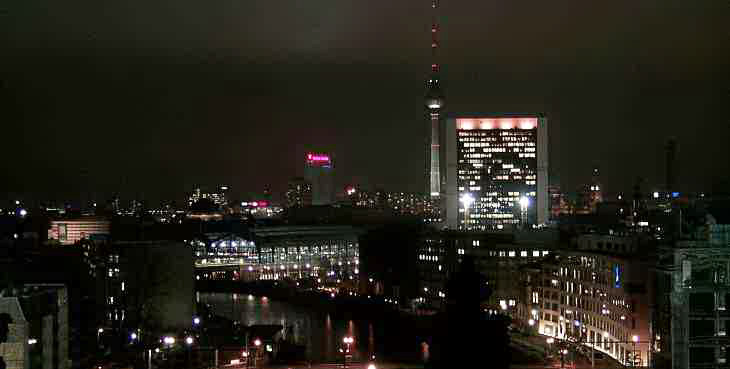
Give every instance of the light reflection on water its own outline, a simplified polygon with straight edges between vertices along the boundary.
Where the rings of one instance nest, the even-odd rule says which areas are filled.
[[[342,360],[342,355],[338,350],[343,347],[342,339],[346,336],[351,336],[356,339],[352,347],[354,360],[367,360],[370,354],[380,355],[375,352],[375,336],[372,323],[368,321],[338,320],[333,318],[328,314],[315,311],[302,307],[295,307],[286,303],[269,299],[265,297],[220,293],[199,293],[198,298],[200,302],[211,304],[214,313],[232,320],[236,320],[245,325],[270,324],[276,324],[284,326],[284,336],[289,340],[297,344],[306,346],[307,359],[317,362],[333,362]]]

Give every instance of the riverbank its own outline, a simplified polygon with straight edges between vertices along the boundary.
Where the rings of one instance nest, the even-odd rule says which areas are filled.
[[[251,301],[255,305],[262,304],[271,306],[275,302],[278,309],[288,310],[287,320],[308,316],[319,324],[331,319],[333,327],[354,324],[360,326],[360,343],[379,353],[388,353],[381,359],[403,363],[422,363],[422,343],[430,341],[431,330],[433,317],[425,316],[417,316],[400,311],[396,305],[374,297],[352,296],[348,294],[334,295],[318,291],[297,289],[280,282],[261,282],[243,283],[235,281],[197,281],[196,290],[201,294],[201,301],[210,300],[209,294],[222,295],[239,294],[238,298],[234,297],[225,303],[220,299],[218,305],[225,304],[221,313],[232,309],[230,303],[249,310],[251,305],[241,304],[236,301]],[[320,330],[316,335],[321,334],[321,329],[330,329],[324,326],[316,327],[309,326],[305,329],[316,329]],[[368,337],[373,337],[374,341],[368,344]],[[257,296],[253,301],[246,295]],[[342,337],[333,337],[336,343]],[[289,308],[284,308],[279,304],[285,304]],[[251,313],[258,314],[257,309]]]
[[[304,307],[331,314],[344,315],[352,319],[359,319],[391,317],[430,324],[428,316],[418,316],[402,311],[399,305],[375,296],[369,297],[360,295],[356,296],[345,294],[332,294],[315,290],[303,290],[282,283],[261,281],[249,282],[216,280],[202,280],[195,283],[196,292],[213,293],[227,293],[248,294],[256,296],[264,296],[296,306]]]

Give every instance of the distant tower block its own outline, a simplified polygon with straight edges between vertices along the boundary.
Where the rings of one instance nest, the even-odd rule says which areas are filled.
[[[333,203],[334,199],[333,164],[331,156],[326,153],[317,153],[311,152],[306,155],[305,166],[305,178],[311,185],[312,205],[328,205]]]

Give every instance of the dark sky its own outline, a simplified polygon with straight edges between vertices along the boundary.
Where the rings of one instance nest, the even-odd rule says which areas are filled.
[[[93,191],[102,196],[121,189],[123,196],[142,192],[147,199],[178,198],[196,184],[229,184],[237,196],[269,186],[280,192],[289,178],[303,173],[303,155],[306,150],[332,151],[336,159],[337,183],[353,182],[395,190],[422,191],[425,123],[422,97],[429,65],[430,1],[237,0],[107,1],[13,0],[0,4],[0,113],[3,158],[0,162],[0,195],[55,198],[77,197],[80,191]],[[600,165],[607,191],[625,190],[640,174],[651,184],[659,184],[663,175],[662,145],[671,135],[679,139],[679,177],[683,190],[705,190],[730,171],[730,120],[727,115],[730,98],[730,8],[721,0],[509,1],[442,0],[442,59],[448,111],[457,112],[544,112],[550,120],[552,178],[570,191],[589,177],[591,165]]]

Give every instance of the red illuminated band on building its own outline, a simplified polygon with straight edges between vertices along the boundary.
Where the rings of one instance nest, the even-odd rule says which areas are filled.
[[[329,163],[330,162],[330,158],[327,154],[308,153],[307,156],[307,160],[311,162],[325,163]]]
[[[499,129],[507,130],[512,129],[519,129],[528,130],[537,128],[538,122],[538,118],[457,118],[456,122],[458,130],[469,130],[480,129],[484,130]]]

